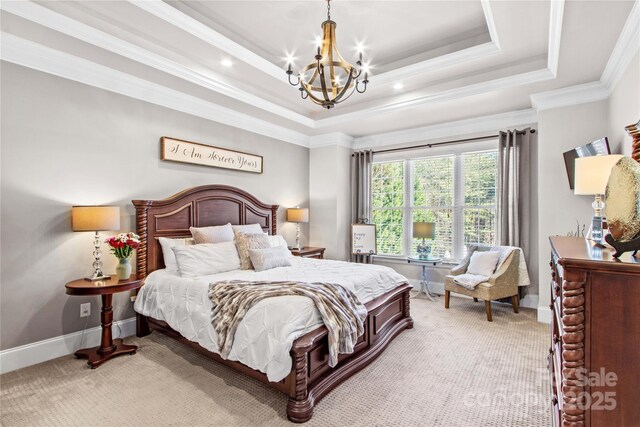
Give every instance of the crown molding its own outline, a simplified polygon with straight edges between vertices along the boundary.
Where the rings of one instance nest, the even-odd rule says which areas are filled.
[[[492,43],[498,50],[502,50],[501,49],[497,32],[497,28],[496,28],[494,19],[489,0],[481,0],[481,4]]]
[[[219,33],[195,19],[166,3],[162,1],[132,0],[127,0],[132,4],[161,19],[170,24],[175,26],[209,44],[269,75],[279,81],[288,85],[285,75],[284,69],[274,64],[257,54]]]
[[[419,76],[425,73],[466,62],[483,58],[499,52],[501,50],[492,42],[488,42],[443,55],[427,60],[419,62],[395,69],[379,74],[374,75],[371,79],[375,79],[375,84],[381,86],[403,80]]]
[[[318,148],[328,146],[339,146],[351,149],[354,141],[354,137],[344,133],[340,132],[334,132],[310,137],[309,144],[309,148]]]
[[[555,90],[530,95],[532,105],[536,111],[560,108],[604,100],[609,97],[609,91],[606,86],[601,81],[597,81],[584,84],[567,87]]]
[[[554,0],[550,2],[550,17],[549,28],[548,51],[548,68],[555,78],[557,76],[557,72],[559,60],[562,28],[565,0]]]
[[[376,148],[400,144],[412,143],[435,139],[489,131],[494,131],[510,127],[532,124],[537,122],[537,115],[534,109],[526,109],[486,116],[444,123],[422,127],[355,138],[353,145],[353,149],[363,149]]]
[[[196,72],[188,67],[147,50],[53,11],[30,1],[23,1],[19,2],[0,2],[0,9],[64,34],[151,67],[189,82],[261,109],[310,128],[314,127],[314,120],[308,117],[276,104],[226,83],[222,79]]]
[[[626,70],[634,56],[640,48],[640,3],[636,1],[624,26],[609,59],[601,77],[600,81],[606,86],[609,91],[612,91]]]
[[[216,104],[110,68],[96,63],[25,40],[8,33],[1,32],[2,46],[0,56],[3,60],[92,86],[189,114],[265,136],[305,147],[309,147],[309,136],[289,129]]]
[[[417,98],[381,106],[372,107],[316,121],[316,128],[323,128],[371,116],[373,114],[380,114],[400,111],[417,107],[439,103],[492,92],[510,87],[528,84],[553,79],[554,77],[547,68],[514,75],[457,88],[443,91]]]

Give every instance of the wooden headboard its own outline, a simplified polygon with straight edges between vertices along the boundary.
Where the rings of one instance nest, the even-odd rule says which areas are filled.
[[[258,223],[269,234],[276,235],[276,213],[279,205],[268,205],[261,202],[249,193],[234,187],[221,185],[206,185],[188,189],[163,200],[132,200],[136,210],[136,228],[142,242],[136,253],[136,266],[138,278],[143,278],[153,271],[165,267],[158,237],[168,237],[172,238],[191,237],[190,227],[201,227],[227,224],[238,225]]]

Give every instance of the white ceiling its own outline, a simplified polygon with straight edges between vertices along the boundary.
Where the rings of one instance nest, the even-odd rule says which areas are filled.
[[[262,129],[270,126],[292,133],[286,139],[339,132],[355,137],[377,134],[532,108],[530,95],[600,80],[635,2],[629,1],[332,1],[332,19],[337,22],[338,47],[345,59],[356,63],[356,43],[364,43],[365,60],[370,61],[373,76],[366,94],[357,94],[329,111],[300,98],[298,90],[287,83],[284,71],[286,54],[294,54],[296,68],[309,63],[314,53],[314,38],[320,34],[320,24],[326,17],[326,2],[319,0],[297,1],[90,1],[68,2],[61,1],[2,1],[2,58],[122,93],[135,90],[114,84],[114,78],[148,87],[138,98],[152,100],[162,91],[165,103],[203,105],[217,114],[208,118],[244,124]],[[231,60],[232,67],[222,66],[222,60]],[[394,89],[396,83],[402,83],[403,89]],[[98,82],[99,75],[110,76]],[[42,57],[52,58],[45,65]]]

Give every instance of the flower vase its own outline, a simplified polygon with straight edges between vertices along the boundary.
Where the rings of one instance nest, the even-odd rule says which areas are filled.
[[[119,262],[116,268],[116,273],[118,280],[124,280],[128,279],[131,275],[132,271],[132,267],[129,258],[118,258]]]

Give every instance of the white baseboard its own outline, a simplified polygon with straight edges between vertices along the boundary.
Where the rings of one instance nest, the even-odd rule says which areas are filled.
[[[530,308],[539,310],[542,308],[538,306],[539,296],[536,294],[527,294],[520,302],[520,307]],[[429,290],[433,293],[441,295],[444,295],[444,284],[436,282],[429,282]],[[409,283],[412,285],[414,290],[420,290],[420,280],[414,279],[409,279]],[[455,296],[465,298],[472,298],[465,295],[460,294],[456,294]],[[538,311],[538,322],[544,322],[541,319],[540,313]],[[544,323],[549,323],[548,321]]]
[[[553,313],[552,312],[550,308],[548,307],[539,306],[538,309],[538,317],[537,315],[538,322],[550,324],[551,322]]]
[[[0,352],[0,374],[8,372],[47,361],[56,358],[71,354],[78,350],[81,346],[85,348],[97,346],[100,344],[101,336],[101,326],[85,330],[84,335],[84,343],[82,343],[82,331],[72,333],[1,351]],[[119,338],[127,337],[135,334],[136,326],[136,317],[113,322],[116,329],[119,325],[121,331]]]

